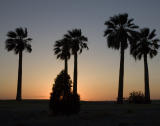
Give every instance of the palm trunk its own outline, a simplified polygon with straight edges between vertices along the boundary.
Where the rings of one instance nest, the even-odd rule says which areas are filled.
[[[74,55],[74,75],[73,79],[74,77],[73,82],[74,80],[73,85],[73,94],[76,95],[77,93],[77,60],[78,56],[77,55],[77,51]]]
[[[145,84],[145,103],[150,103],[150,95],[149,82],[149,74],[148,69],[147,56],[148,55],[144,54],[144,72],[145,80],[144,78]]]
[[[21,93],[22,87],[22,51],[20,51],[19,54],[19,61],[18,74],[18,79],[17,90],[17,94],[16,99],[17,101],[21,101],[22,99]]]
[[[120,60],[120,64],[119,77],[119,83],[118,96],[117,102],[118,104],[122,104],[123,102],[123,86],[124,72],[124,48],[121,47],[121,52],[120,53],[121,57]]]
[[[66,57],[65,60],[65,71],[68,75],[68,61]]]

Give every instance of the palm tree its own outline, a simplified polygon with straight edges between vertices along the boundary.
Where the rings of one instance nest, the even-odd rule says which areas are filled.
[[[19,54],[19,60],[18,75],[17,93],[16,99],[17,101],[21,101],[22,99],[21,93],[22,87],[22,63],[23,51],[25,50],[30,53],[32,50],[31,46],[29,42],[33,41],[32,40],[31,38],[28,38],[28,33],[27,28],[24,29],[20,27],[21,28],[16,28],[15,31],[9,31],[7,34],[8,39],[7,37],[5,44],[6,42],[6,48],[8,51],[12,51],[12,50],[16,53],[14,54]]]
[[[118,96],[117,103],[123,103],[123,87],[124,69],[124,58],[125,48],[126,50],[128,46],[128,42],[131,42],[132,38],[132,36],[136,34],[137,33],[133,30],[139,27],[133,23],[133,20],[135,19],[128,19],[128,14],[124,13],[126,14],[122,14],[116,15],[112,17],[107,21],[106,20],[105,24],[107,27],[107,28],[104,32],[104,37],[108,38],[107,39],[107,41],[108,47],[113,49],[118,50],[120,49],[120,64],[119,77],[119,81]]]
[[[62,39],[57,41],[56,40],[54,47],[54,52],[56,56],[57,54],[57,59],[60,59],[65,61],[65,65],[64,66],[65,68],[64,69],[67,74],[68,74],[68,59],[70,59],[70,41],[69,41],[65,38]]]
[[[81,54],[83,49],[85,48],[88,49],[87,43],[86,43],[88,40],[88,38],[82,35],[81,29],[74,29],[70,31],[69,30],[67,34],[65,34],[65,36],[71,43],[71,51],[74,56],[74,68],[73,83],[73,94],[76,95],[77,93],[77,66],[78,60],[77,62],[78,58],[78,54],[77,53]]]
[[[144,60],[144,73],[145,79],[144,77],[145,85],[145,101],[146,103],[150,103],[150,97],[149,80],[149,75],[147,59],[147,55],[149,55],[151,59],[152,58],[157,55],[157,51],[159,47],[158,43],[160,40],[154,37],[156,36],[155,31],[157,30],[154,30],[150,32],[150,29],[148,28],[145,28],[141,29],[136,39],[136,43],[133,43],[131,46],[131,53],[135,59],[141,60],[142,56]]]

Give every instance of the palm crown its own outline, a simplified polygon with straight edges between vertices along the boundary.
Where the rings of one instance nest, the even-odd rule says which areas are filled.
[[[71,42],[71,50],[72,54],[74,54],[78,52],[79,50],[79,53],[82,53],[82,49],[84,48],[88,49],[87,43],[86,42],[88,41],[87,37],[83,36],[81,30],[82,29],[73,29],[72,31],[68,31],[68,34],[63,35]]]
[[[160,40],[154,37],[156,36],[155,32],[156,30],[154,29],[151,33],[149,29],[150,28],[144,28],[142,29],[141,29],[135,41],[137,41],[137,43],[133,44],[132,43],[131,49],[130,51],[132,55],[133,55],[135,59],[141,59],[144,54],[148,55],[147,54],[151,57],[149,58],[152,58],[157,55],[157,51],[159,47],[158,43]]]
[[[54,47],[54,52],[56,56],[57,54],[57,59],[61,59],[64,60],[65,58],[69,59],[70,57],[70,50],[69,52],[70,46],[70,42],[65,38],[62,39],[57,41],[56,40]]]
[[[28,38],[28,33],[27,28],[23,29],[24,28],[18,28],[14,31],[9,31],[7,35],[8,39],[6,41],[6,48],[9,52],[10,51],[14,50],[15,54],[17,54],[21,51],[27,50],[25,51],[30,52],[32,51],[32,50],[31,46],[29,42],[33,41],[32,40],[31,38]]]
[[[108,48],[109,47],[116,49],[120,49],[118,48],[123,47],[125,50],[128,46],[128,45],[127,41],[131,42],[132,38],[132,36],[136,34],[137,33],[133,30],[139,27],[137,26],[133,23],[132,23],[134,19],[128,19],[128,14],[120,14],[112,17],[110,17],[110,20],[105,22],[105,24],[107,27],[107,28],[104,33],[104,36],[107,37]]]

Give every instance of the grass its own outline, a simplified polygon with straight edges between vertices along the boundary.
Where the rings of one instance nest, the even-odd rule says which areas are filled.
[[[34,125],[43,126],[49,126],[53,125],[60,126],[66,125],[75,126],[75,125],[80,126],[82,125],[87,126],[107,126],[105,125],[114,126],[151,126],[156,126],[160,125],[160,119],[159,121],[160,113],[160,102],[158,101],[152,103],[154,104],[122,104],[124,105],[115,104],[112,102],[88,102],[82,101],[81,104],[81,110],[79,114],[70,116],[60,116],[54,117],[50,116],[49,105],[49,101],[47,100],[26,100],[19,102],[12,100],[1,100],[0,103],[0,125],[5,126],[14,126],[12,125],[19,126],[26,126],[30,125],[30,126]]]

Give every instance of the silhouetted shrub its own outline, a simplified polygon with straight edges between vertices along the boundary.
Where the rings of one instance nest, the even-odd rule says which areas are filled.
[[[80,109],[80,99],[79,95],[75,95],[75,97],[71,91],[71,86],[72,82],[69,75],[63,71],[61,71],[59,75],[58,74],[55,80],[55,83],[53,85],[52,92],[50,98],[50,104],[49,106],[52,112],[52,114],[56,115],[59,114],[64,114],[68,115],[71,114],[78,113]]]
[[[144,94],[140,91],[136,91],[138,92],[134,91],[132,92],[131,92],[128,99],[129,103],[141,104],[145,103],[145,99]]]

